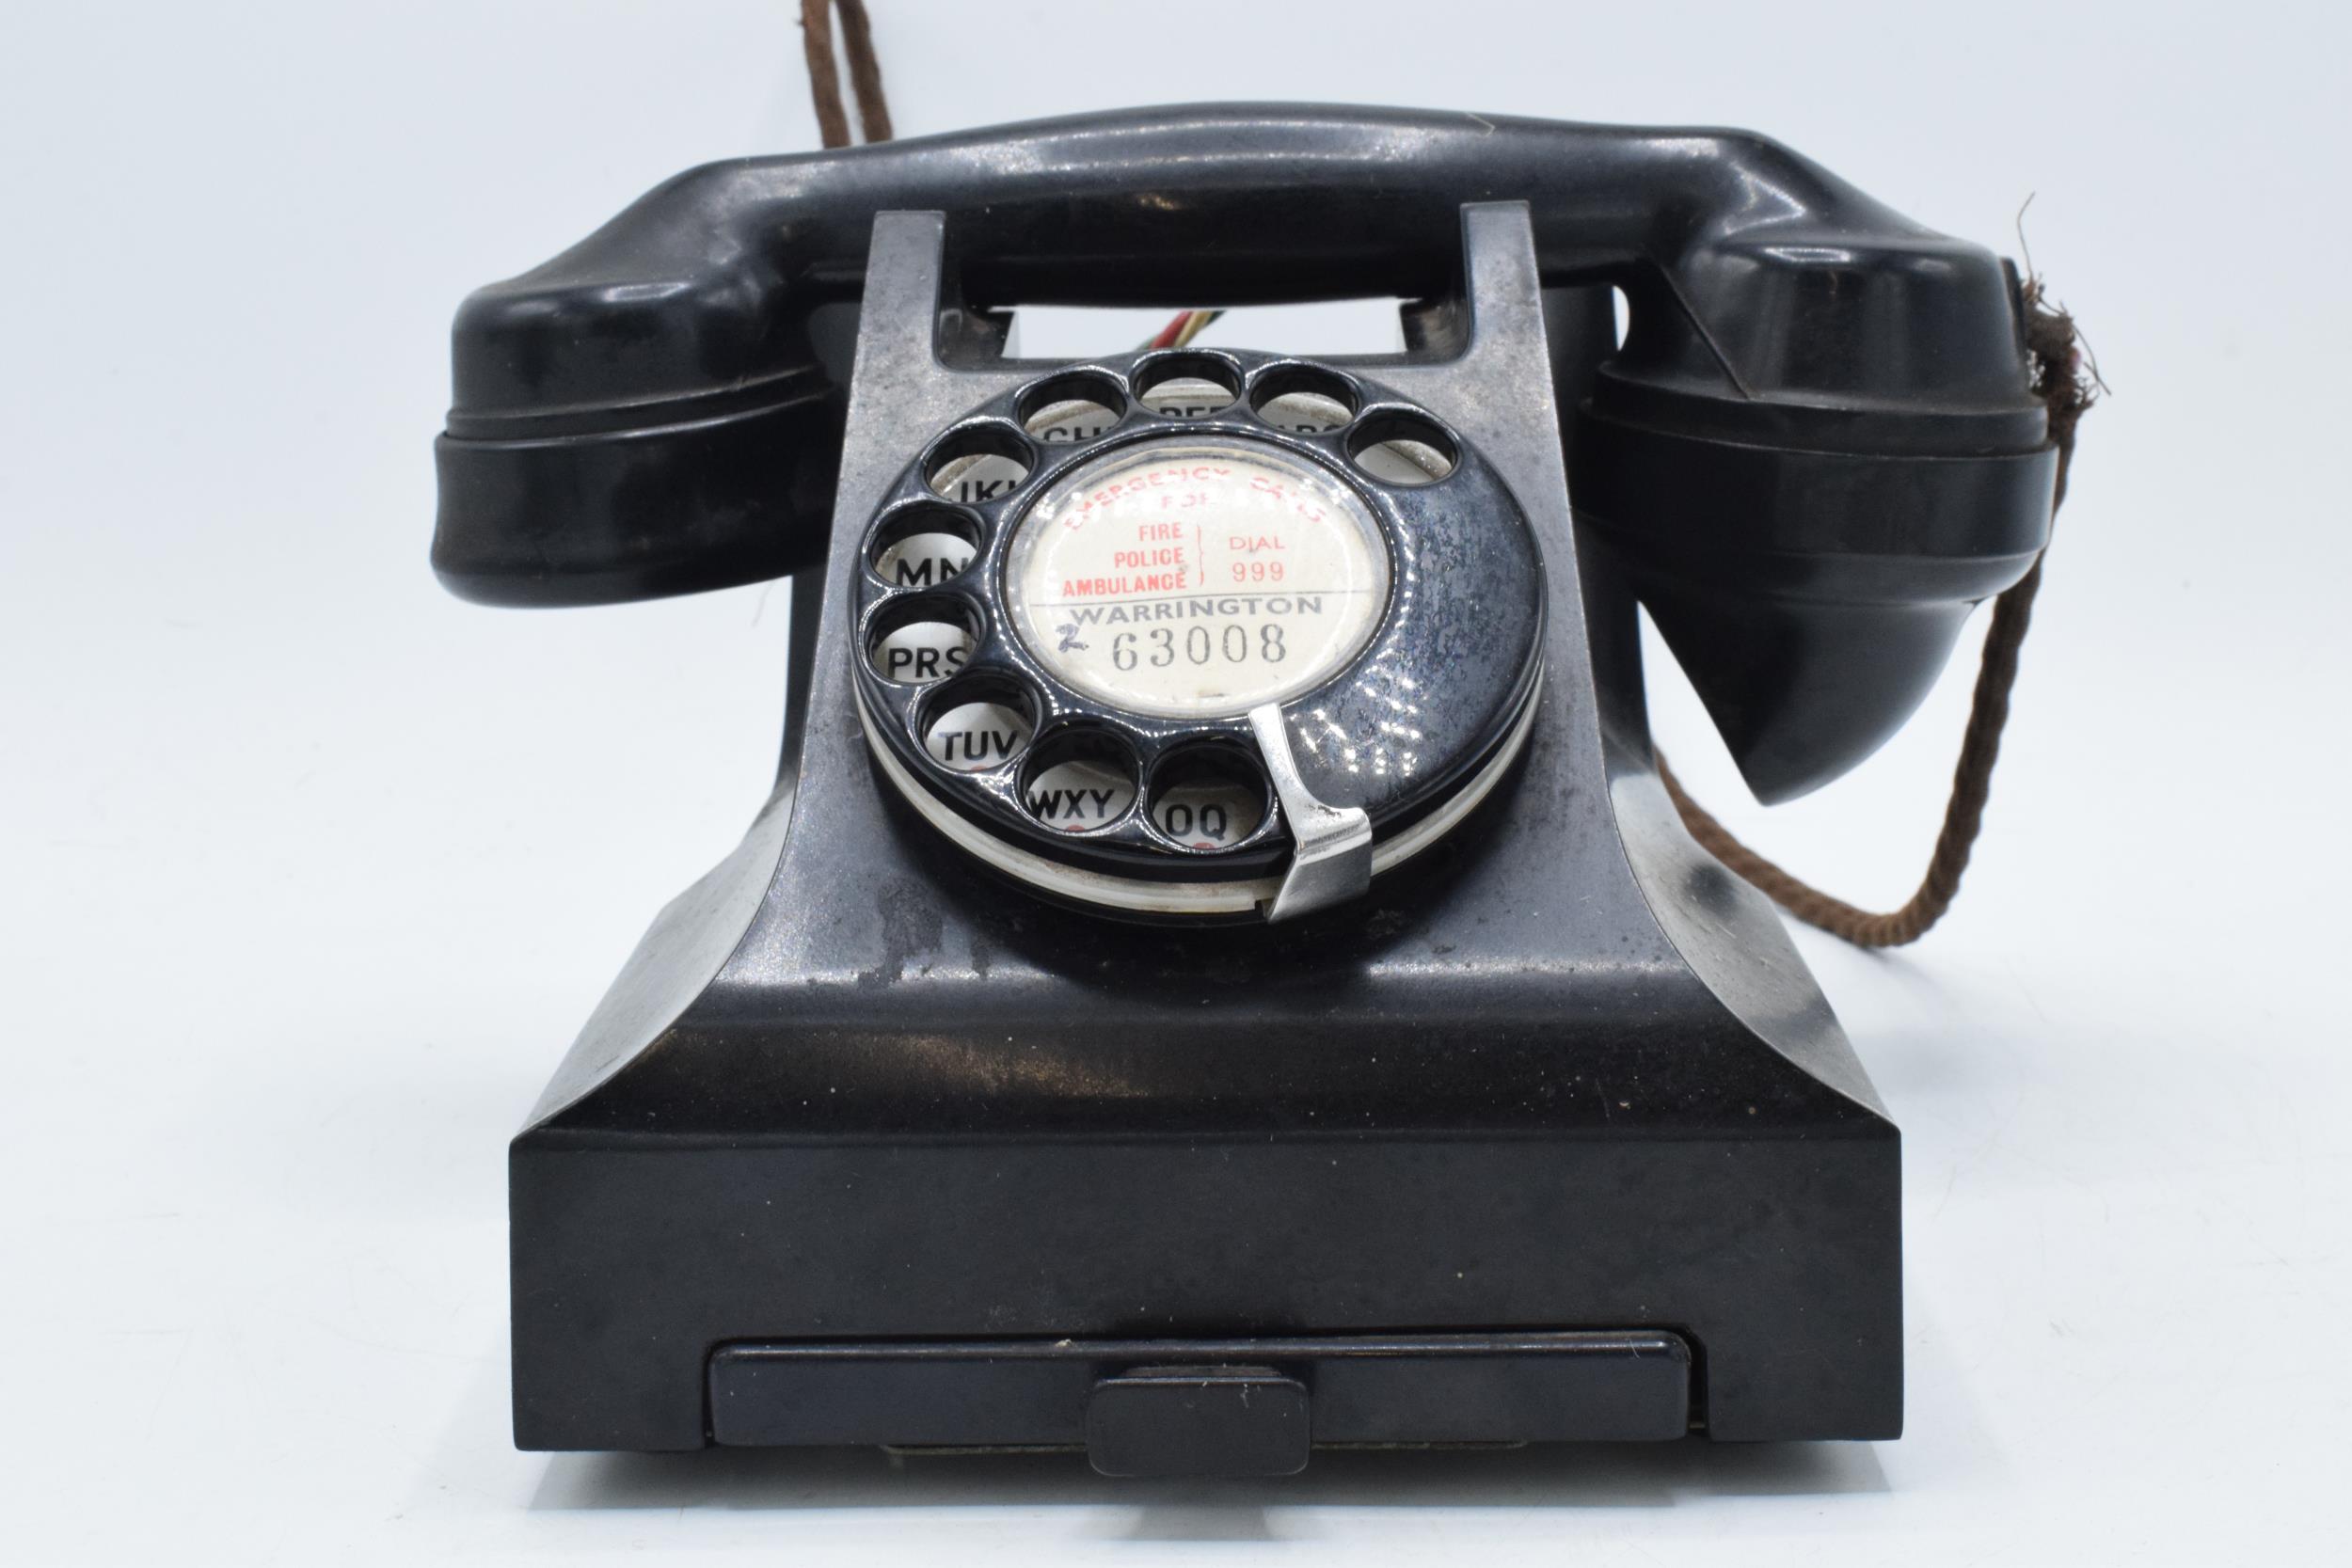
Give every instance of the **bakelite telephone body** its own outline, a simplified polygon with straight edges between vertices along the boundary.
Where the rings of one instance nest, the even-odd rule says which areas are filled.
[[[1788,799],[1846,771],[1900,724],[1940,670],[1971,607],[2019,578],[2046,539],[2055,460],[2024,352],[2019,278],[1995,256],[1925,230],[1762,137],[1385,110],[1247,104],[1129,112],[693,170],[545,266],[474,294],[459,312],[434,565],[455,593],[501,605],[602,603],[791,576],[793,662],[777,788],[739,849],[661,913],[514,1142],[511,1164],[515,1423],[526,1449],[679,1449],[714,1444],[1083,1449],[1108,1474],[1286,1474],[1316,1445],[1893,1437],[1902,1415],[1899,1135],[1768,903],[1692,843],[1658,781],[1645,731],[1634,607],[1646,604],[1760,799]],[[1184,347],[1048,364],[1004,356],[1012,305],[1219,306],[1372,295],[1403,297],[1404,352],[1347,358]]]

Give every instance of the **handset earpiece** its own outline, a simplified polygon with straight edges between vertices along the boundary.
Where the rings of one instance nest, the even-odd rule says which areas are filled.
[[[1755,795],[1768,804],[1798,797],[1839,776],[1871,754],[1915,710],[1945,665],[1970,610],[2022,578],[2047,540],[2057,460],[2015,328],[2016,361],[1980,382],[1897,397],[1888,381],[1966,361],[1965,318],[1931,312],[1843,309],[1839,294],[1911,269],[1912,258],[1868,254],[1851,245],[1820,248],[1851,269],[1754,284],[1785,338],[1777,356],[1752,356],[1737,383],[1682,313],[1654,300],[1573,417],[1569,470],[1576,515],[1620,551],[1637,593],[1696,689]],[[1974,314],[2023,321],[2013,273],[2001,269],[2002,293]]]

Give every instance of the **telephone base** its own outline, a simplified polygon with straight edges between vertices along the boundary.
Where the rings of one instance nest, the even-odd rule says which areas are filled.
[[[1902,1405],[1899,1135],[1768,903],[1691,843],[1652,771],[1642,712],[1632,594],[1611,546],[1571,521],[1556,412],[1612,343],[1607,290],[1543,290],[1523,205],[1467,207],[1457,339],[1371,365],[1484,451],[1528,513],[1549,579],[1543,688],[1520,761],[1457,829],[1351,902],[1280,926],[1152,927],[1056,908],[959,853],[875,775],[851,693],[849,578],[873,501],[905,465],[904,432],[934,429],[1044,368],[944,353],[941,324],[957,321],[937,214],[884,214],[874,225],[831,571],[795,579],[792,721],[779,790],[739,850],[660,916],[511,1148],[515,1434],[524,1449],[678,1449],[734,1443],[982,1448],[1077,1445],[1123,1474],[1294,1469],[1315,1443],[1894,1437]]]
[[[720,978],[622,1069],[523,1132],[510,1156],[516,1441],[529,1449],[671,1449],[718,1445],[1082,1448],[1113,1473],[1276,1473],[1313,1444],[1894,1437],[1901,1427],[1899,1142],[1756,895],[1694,852],[1659,865],[1671,810],[1646,774],[1618,780],[1631,859],[1680,889],[1675,933],[1712,967],[1736,947],[1766,962],[1706,981],[1660,927],[1550,869],[1605,844],[1612,807],[1564,788],[1556,727],[1540,726],[1529,758],[1454,837],[1348,908],[1283,927],[1168,930],[1054,909],[977,867],[938,857],[912,811],[855,780],[870,807],[790,844],[762,908],[802,911],[790,939],[753,923]],[[1722,999],[1718,985],[1778,1037],[1769,1040]]]

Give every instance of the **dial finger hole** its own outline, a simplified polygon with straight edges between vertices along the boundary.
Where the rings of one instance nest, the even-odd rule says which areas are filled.
[[[1400,412],[1377,414],[1367,420],[1349,444],[1350,457],[1366,475],[1384,483],[1404,487],[1417,487],[1437,483],[1451,475],[1459,463],[1458,450],[1452,437],[1431,421],[1417,415]]]
[[[1148,812],[1152,821],[1168,838],[1188,850],[1213,851],[1239,845],[1257,832],[1268,816],[1268,785],[1256,762],[1237,748],[1217,744],[1195,746],[1172,754],[1154,771]]]
[[[1280,367],[1261,377],[1253,389],[1253,406],[1259,417],[1277,428],[1297,434],[1324,434],[1343,428],[1354,420],[1359,409],[1355,390],[1343,378],[1308,367]]]
[[[1003,499],[1024,482],[1034,467],[1029,444],[1009,425],[988,422],[955,431],[940,442],[925,466],[926,480],[932,491],[947,499],[970,506]]]
[[[1196,354],[1174,354],[1151,361],[1136,372],[1137,401],[1152,413],[1170,418],[1186,419],[1206,417],[1230,407],[1239,397],[1240,382],[1236,368],[1217,356]]]
[[[1017,415],[1025,432],[1043,445],[1068,445],[1091,440],[1108,433],[1122,419],[1127,402],[1121,388],[1112,378],[1089,372],[1056,377],[1025,392],[1018,404]]]
[[[938,596],[911,597],[892,605],[871,624],[867,646],[868,663],[882,680],[908,685],[930,685],[961,672],[978,638],[977,613],[954,599]]]
[[[1008,682],[975,679],[944,690],[928,707],[922,729],[925,749],[934,762],[958,772],[976,773],[990,772],[1013,761],[1026,750],[1034,730],[1034,706],[1024,692]]]
[[[875,531],[869,560],[874,574],[894,588],[929,588],[962,572],[977,552],[980,534],[977,522],[969,515],[942,507],[919,503],[890,515]]]
[[[1060,730],[1036,748],[1022,791],[1022,800],[1032,816],[1047,827],[1068,833],[1091,832],[1110,826],[1124,818],[1137,796],[1137,769],[1132,751],[1115,736],[1083,726]]]

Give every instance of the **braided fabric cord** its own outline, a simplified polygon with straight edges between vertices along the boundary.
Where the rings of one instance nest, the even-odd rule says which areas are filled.
[[[1922,880],[1905,904],[1885,913],[1867,911],[1821,891],[1744,845],[1684,789],[1661,752],[1654,756],[1660,777],[1687,830],[1701,847],[1794,916],[1858,946],[1885,947],[1915,942],[1942,918],[1956,896],[1981,826],[2042,565],[2039,558],[2025,577],[1994,601],[1946,814]],[[830,13],[836,4],[841,13],[843,42],[866,141],[887,141],[893,134],[864,0],[803,0],[804,48],[820,135],[826,149],[848,147],[851,135],[834,55]],[[2094,381],[2084,369],[2072,316],[2050,304],[2038,278],[2026,286],[2027,344],[2038,392],[2047,407],[2049,435],[2058,452],[2053,511],[2064,501],[2078,421],[2094,399]],[[1150,347],[1187,341],[1220,312],[1182,312]]]
[[[1885,912],[1869,911],[1818,889],[1741,843],[1681,786],[1661,752],[1656,758],[1659,774],[1687,830],[1701,847],[1794,916],[1853,944],[1868,947],[1899,946],[1917,941],[1944,916],[1957,895],[1981,825],[2032,608],[2043,574],[2040,558],[2026,576],[1995,599],[1944,819],[1919,886],[1901,907]],[[2065,499],[2077,424],[2094,399],[2093,382],[2084,370],[2072,316],[2049,304],[2039,279],[2026,286],[2027,342],[2039,393],[2048,408],[2049,435],[2058,452],[2053,511]]]
[[[890,141],[893,132],[865,0],[803,0],[802,16],[805,59],[822,146],[828,150],[849,147],[852,138],[834,53],[832,12],[837,7],[841,16],[842,51],[847,62],[866,143]]]

